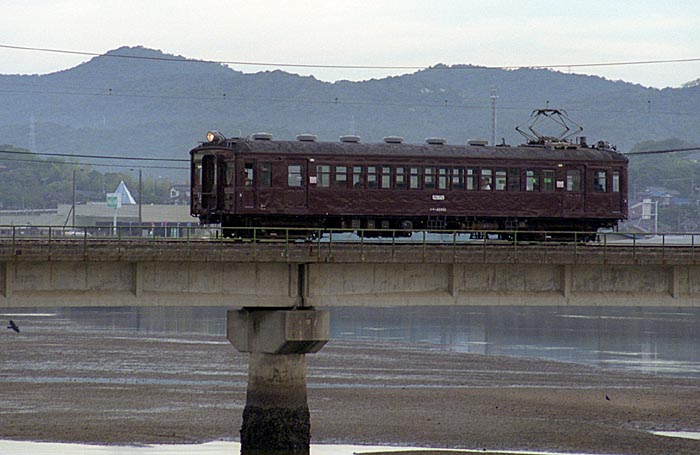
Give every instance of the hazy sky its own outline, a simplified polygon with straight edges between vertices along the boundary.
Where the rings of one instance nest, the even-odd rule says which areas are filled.
[[[187,1],[102,0],[0,0],[0,45],[10,45],[62,49],[102,53],[124,45],[141,45],[186,57],[222,61],[242,61],[332,65],[429,66],[437,63],[494,66],[548,65],[700,58],[700,0],[618,0],[612,1],[576,0],[400,0],[255,0],[235,1],[209,0]],[[700,62],[565,69],[559,70],[599,75],[655,87],[677,86],[700,77]],[[90,57],[4,49],[0,49],[0,74],[42,74],[75,66]],[[412,71],[284,68],[292,73],[311,74],[322,80],[359,80]],[[233,66],[248,73],[262,69],[254,66]]]

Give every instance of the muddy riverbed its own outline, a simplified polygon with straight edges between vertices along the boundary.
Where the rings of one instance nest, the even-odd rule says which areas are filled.
[[[700,442],[652,435],[653,430],[700,430],[700,378],[622,372],[582,365],[520,358],[449,352],[425,344],[359,341],[331,341],[320,353],[308,356],[308,379],[313,443],[384,444],[443,448],[543,450],[569,452],[632,454],[700,454]],[[195,335],[153,335],[120,330],[73,330],[68,326],[53,327],[49,321],[36,320],[27,323],[19,334],[5,330],[0,336],[0,439],[98,443],[103,444],[181,443],[237,439],[245,397],[247,357],[236,352],[223,337]]]

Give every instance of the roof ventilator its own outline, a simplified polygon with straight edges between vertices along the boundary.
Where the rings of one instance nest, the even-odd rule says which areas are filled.
[[[306,142],[316,142],[318,138],[317,135],[305,133],[304,134],[300,134],[296,136],[297,141]]]
[[[488,145],[488,141],[486,140],[469,140],[468,143],[469,146],[486,146]]]
[[[383,141],[388,144],[399,144],[403,143],[404,138],[399,136],[387,136],[383,138]]]
[[[446,144],[446,140],[445,138],[435,137],[430,137],[425,139],[425,143],[432,145],[444,145]]]
[[[271,133],[267,133],[261,132],[260,133],[256,133],[251,136],[253,140],[258,141],[267,141],[272,140],[273,137]]]
[[[354,135],[342,135],[344,136],[340,136],[339,140],[344,143],[359,143],[360,141],[360,136]]]

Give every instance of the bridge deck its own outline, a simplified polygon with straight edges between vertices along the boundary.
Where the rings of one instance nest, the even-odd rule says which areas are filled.
[[[693,241],[688,244],[650,244],[599,242],[586,244],[553,242],[533,243],[491,241],[425,241],[409,242],[393,240],[335,242],[194,240],[93,238],[16,238],[0,240],[0,307],[37,306],[139,306],[154,305],[181,306],[210,305],[230,307],[449,305],[585,305],[700,306],[700,255]]]
[[[251,262],[300,263],[390,263],[522,264],[651,264],[692,265],[700,263],[700,250],[695,245],[673,244],[643,244],[551,242],[519,242],[490,241],[475,243],[427,242],[326,242],[278,241],[246,242],[226,240],[115,239],[16,239],[12,241],[0,241],[0,261],[81,261],[98,262],[102,261]]]

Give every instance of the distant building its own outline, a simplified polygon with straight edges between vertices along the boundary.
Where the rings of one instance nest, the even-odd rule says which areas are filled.
[[[185,184],[179,184],[177,185],[172,185],[170,188],[170,199],[171,203],[176,204],[190,204],[190,199],[191,193],[190,186]]]
[[[680,192],[676,190],[671,190],[664,187],[647,187],[640,195],[642,199],[650,199],[655,202],[658,202],[660,206],[664,207],[672,205],[674,199],[680,197]]]
[[[71,204],[60,204],[57,209],[37,210],[0,210],[0,231],[5,235],[12,232],[12,226],[30,227],[21,230],[35,233],[47,233],[50,227],[54,235],[62,235],[66,232],[73,231],[86,231],[98,235],[102,233],[107,234],[112,231],[114,222],[115,210],[107,207],[105,202],[76,205],[75,226],[72,225]],[[141,206],[141,222],[139,222],[139,204],[128,204],[116,210],[117,222],[121,234],[126,236],[155,235],[161,237],[183,237],[188,235],[187,230],[199,226],[198,220],[190,216],[189,205],[165,204],[150,204]]]

